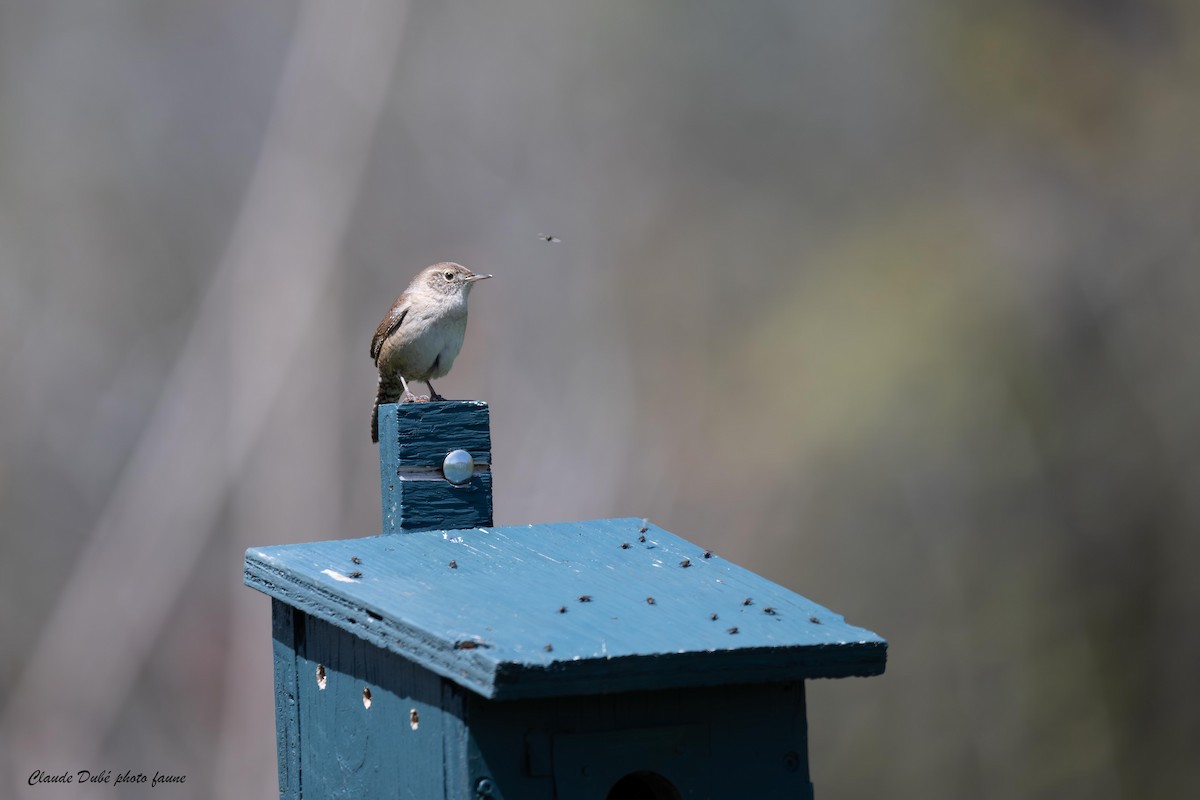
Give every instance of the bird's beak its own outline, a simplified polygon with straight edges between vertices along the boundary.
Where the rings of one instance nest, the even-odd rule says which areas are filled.
[[[473,274],[465,279],[468,282],[473,282],[494,277],[492,274]]]

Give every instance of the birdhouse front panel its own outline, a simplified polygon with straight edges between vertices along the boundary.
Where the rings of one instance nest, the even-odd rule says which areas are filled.
[[[284,649],[293,655],[276,670],[277,691],[292,701],[295,719],[282,724],[290,745],[281,749],[280,782],[285,797],[490,797],[603,800],[620,781],[644,790],[659,781],[684,797],[810,797],[803,683],[757,684],[500,701],[486,699],[400,655],[378,648],[342,629],[276,602],[276,613],[287,620]]]
[[[468,776],[487,776],[510,798],[605,800],[619,783],[627,784],[630,797],[745,798],[776,797],[800,798],[811,797],[803,681],[780,684],[741,684],[709,688],[667,689],[519,701],[491,701],[469,694],[464,702],[469,738]]]

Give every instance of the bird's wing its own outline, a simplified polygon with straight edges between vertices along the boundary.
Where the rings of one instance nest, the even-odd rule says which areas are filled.
[[[386,338],[402,324],[411,306],[403,293],[394,303],[388,313],[378,326],[371,343],[371,356],[373,360],[377,360]]]

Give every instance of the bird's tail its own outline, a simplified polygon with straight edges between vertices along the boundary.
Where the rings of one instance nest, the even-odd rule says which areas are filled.
[[[378,393],[373,407],[371,421],[371,438],[373,443],[378,443],[378,412],[379,406],[381,403],[380,396]]]
[[[371,427],[372,443],[378,443],[378,419],[379,405],[396,402],[400,400],[403,388],[401,382],[393,379],[385,379],[383,375],[380,375],[376,397],[372,412]]]

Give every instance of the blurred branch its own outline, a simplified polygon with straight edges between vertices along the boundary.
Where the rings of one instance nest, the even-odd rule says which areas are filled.
[[[208,539],[233,483],[302,354],[303,336],[278,335],[280,331],[305,328],[322,301],[360,184],[394,68],[406,5],[381,1],[348,5],[309,2],[302,8],[264,142],[234,232],[171,377],[129,463],[101,515],[13,691],[2,722],[16,766],[43,765],[52,751],[56,768],[76,769],[94,762],[94,756],[122,708]],[[15,773],[12,796],[37,794]],[[229,429],[228,440],[213,433]],[[228,407],[213,398],[229,397]]]

